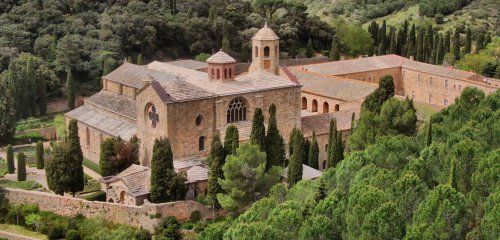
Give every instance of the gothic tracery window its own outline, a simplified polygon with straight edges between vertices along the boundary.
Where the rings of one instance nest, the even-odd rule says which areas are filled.
[[[150,125],[152,128],[156,128],[157,123],[158,125],[159,120],[159,116],[156,109],[154,105],[150,105],[147,109],[147,113],[150,124]]]
[[[227,122],[230,123],[242,121],[246,121],[246,115],[247,107],[245,102],[242,98],[238,97],[230,102],[228,107],[227,114]]]

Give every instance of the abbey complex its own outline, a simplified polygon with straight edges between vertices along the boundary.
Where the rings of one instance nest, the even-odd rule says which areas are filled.
[[[209,152],[211,139],[217,131],[223,136],[228,125],[235,125],[240,133],[240,142],[249,140],[252,118],[257,107],[263,109],[265,120],[269,117],[268,110],[271,104],[277,105],[277,126],[286,142],[294,126],[300,128],[306,137],[311,137],[313,130],[318,137],[320,149],[319,165],[321,170],[326,167],[326,149],[329,121],[336,118],[338,129],[347,137],[353,119],[358,117],[362,101],[378,87],[378,81],[382,76],[389,75],[393,77],[397,96],[439,107],[445,107],[453,102],[466,86],[475,86],[489,95],[500,87],[500,80],[489,78],[470,72],[423,63],[395,55],[388,55],[337,61],[302,62],[280,61],[279,37],[269,27],[265,26],[252,37],[252,61],[250,66],[238,63],[226,53],[219,51],[204,62],[181,60],[170,62],[154,62],[142,66],[126,63],[102,78],[102,91],[86,99],[83,105],[67,113],[65,118],[78,120],[80,141],[85,158],[98,163],[101,143],[105,138],[118,137],[128,141],[134,134],[140,141],[140,166],[135,165],[119,175],[103,180],[108,185],[119,182],[129,196],[135,197],[148,192],[149,176],[153,144],[156,138],[169,137],[174,156],[174,166],[177,171],[186,171],[189,183],[206,181],[207,168],[204,162]],[[108,198],[113,198],[113,194],[108,193]]]

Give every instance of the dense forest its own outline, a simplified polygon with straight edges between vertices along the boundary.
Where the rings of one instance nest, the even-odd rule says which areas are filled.
[[[500,95],[498,91],[488,96],[474,88],[466,88],[454,104],[433,115],[430,122],[421,126],[418,133],[412,100],[397,100],[381,91],[365,102],[361,119],[355,129],[350,144],[356,149],[334,167],[328,169],[320,179],[300,181],[289,189],[283,184],[275,185],[267,196],[252,204],[244,213],[230,220],[209,225],[200,235],[199,239],[406,239],[478,239],[493,240],[499,238],[500,229],[498,223],[499,203],[500,139]]]

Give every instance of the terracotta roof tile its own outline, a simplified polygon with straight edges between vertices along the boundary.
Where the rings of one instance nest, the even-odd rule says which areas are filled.
[[[179,60],[167,62],[164,63],[172,65],[186,68],[195,70],[199,70],[204,69],[208,67],[208,63],[194,60],[190,59],[185,59],[187,60]]]
[[[193,166],[187,170],[187,182],[190,183],[194,183],[200,181],[204,181],[208,180],[208,169],[203,167],[197,166]]]
[[[85,103],[91,104],[106,110],[129,118],[135,120],[136,118],[136,104],[134,100],[124,95],[120,95],[116,93],[104,90],[99,92],[86,99],[85,98]]]
[[[329,124],[331,119],[335,119],[337,124],[337,129],[340,131],[349,130],[351,127],[352,117],[353,111],[340,111],[327,114],[321,114],[303,117],[302,116],[301,121],[302,131],[306,137],[312,135],[313,131],[318,135],[324,134],[328,134],[329,128]],[[355,118],[358,118],[357,114],[355,114]]]
[[[303,165],[302,179],[305,180],[311,180],[316,179],[322,176],[322,172],[316,169],[310,167],[304,164]],[[288,173],[288,167],[287,167],[283,170],[282,175],[286,180]]]
[[[267,26],[267,23],[266,23],[263,28],[260,29],[252,38],[252,40],[278,40],[279,38],[272,29]]]
[[[226,53],[221,50],[215,54],[210,57],[205,61],[208,63],[221,63],[219,64],[226,63],[235,63],[236,61],[236,60]]]

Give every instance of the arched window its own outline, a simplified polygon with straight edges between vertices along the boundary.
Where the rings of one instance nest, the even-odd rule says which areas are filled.
[[[312,112],[317,112],[318,110],[318,104],[316,99],[315,98],[312,102]]]
[[[228,74],[226,67],[224,70],[224,79],[227,79],[228,77],[227,73]]]
[[[340,109],[339,108],[339,104],[336,104],[335,107],[335,111],[339,111]]]
[[[264,57],[269,57],[270,55],[270,49],[267,45],[265,48],[264,46]]]
[[[205,149],[205,138],[206,140],[205,136],[201,136],[199,139],[199,151],[204,151]]]
[[[230,102],[228,106],[227,115],[227,122],[230,123],[242,121],[246,121],[246,115],[247,107],[245,102],[243,98],[239,97]]]
[[[213,79],[215,76],[214,69],[211,69],[211,78]]]
[[[196,122],[196,126],[200,126],[202,124],[203,120],[203,116],[199,115],[196,117],[195,124]]]
[[[256,45],[255,50],[255,57],[259,57],[258,47]]]
[[[307,98],[306,97],[302,97],[302,108],[303,110],[307,109]]]
[[[221,76],[220,70],[221,69],[217,69],[217,79],[220,79],[220,74]]]
[[[328,161],[324,160],[322,166],[323,164],[323,170],[326,169],[327,162]]]
[[[230,78],[234,77],[232,75],[232,70],[230,67],[229,72],[229,78]]]
[[[86,145],[89,146],[90,146],[90,131],[88,127],[86,127]]]
[[[150,104],[147,109],[147,116],[150,123],[150,126],[155,129],[159,121],[159,116],[157,112],[157,110],[153,104]]]
[[[329,104],[326,102],[324,102],[323,105],[323,113],[325,114],[329,112]]]

